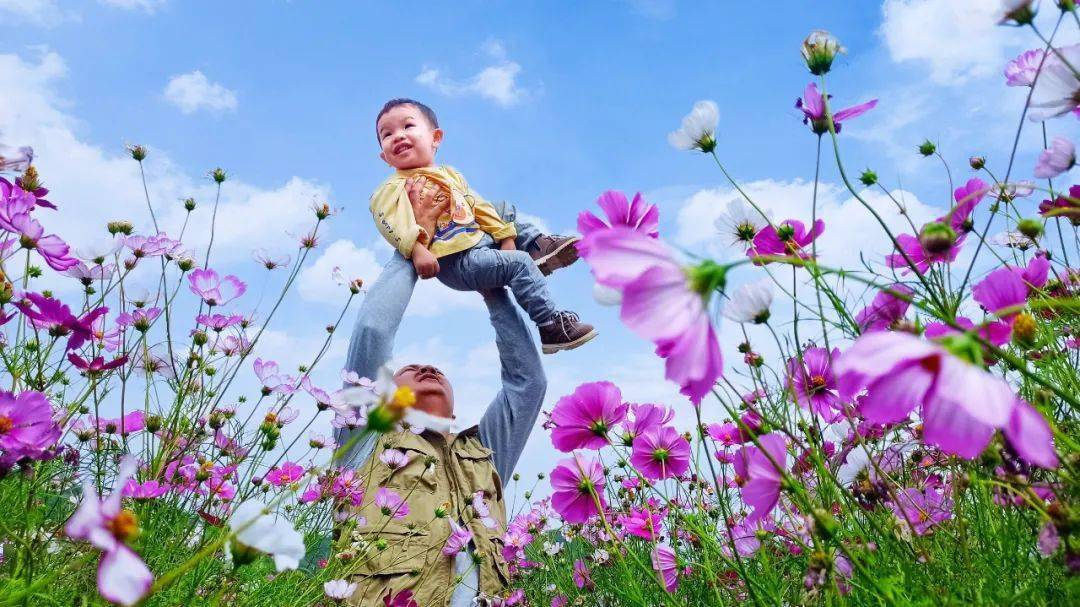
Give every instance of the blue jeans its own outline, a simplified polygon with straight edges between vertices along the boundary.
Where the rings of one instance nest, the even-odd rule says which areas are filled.
[[[359,310],[357,322],[349,345],[346,368],[357,373],[362,377],[375,378],[379,368],[391,360],[394,340],[418,278],[412,263],[395,251],[370,289]],[[516,221],[516,210],[502,203],[496,207],[504,221],[514,222],[518,234],[514,242],[520,251],[527,251],[540,234],[539,230],[532,224]]]
[[[530,255],[524,250],[502,251],[491,237],[485,234],[482,240],[472,248],[439,258],[438,280],[450,288],[461,291],[476,291],[504,287],[509,287],[518,303],[536,324],[548,323],[556,312],[548,291],[545,278]]]

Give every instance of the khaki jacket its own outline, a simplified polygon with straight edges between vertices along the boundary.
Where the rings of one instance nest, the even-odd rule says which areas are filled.
[[[413,590],[414,598],[422,607],[442,607],[448,605],[456,583],[455,556],[444,556],[442,550],[451,532],[450,519],[469,528],[473,535],[473,553],[478,560],[480,593],[490,596],[501,594],[508,582],[507,564],[502,556],[502,537],[507,526],[502,483],[493,463],[491,450],[479,443],[477,426],[457,434],[446,436],[429,430],[418,436],[408,431],[384,435],[379,440],[372,454],[356,471],[369,479],[362,505],[354,511],[353,521],[359,521],[350,534],[359,567],[351,580],[359,585],[349,604],[382,606],[382,599],[389,591]],[[374,503],[378,487],[388,487],[406,499],[409,511],[405,517],[391,520]],[[483,490],[496,526],[489,530],[477,516],[472,505],[474,493]],[[396,448],[410,457],[409,464],[393,471],[378,458],[386,448]],[[442,507],[446,514],[443,518],[436,517],[436,509]]]

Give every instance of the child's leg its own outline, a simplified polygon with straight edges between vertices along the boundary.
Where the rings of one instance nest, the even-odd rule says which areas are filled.
[[[529,254],[523,251],[502,251],[481,244],[465,251],[441,258],[438,279],[449,287],[457,290],[476,291],[501,287],[509,287],[518,303],[536,324],[542,325],[551,321],[556,311],[548,291],[544,277]]]
[[[411,262],[395,252],[383,269],[375,283],[369,288],[358,314],[357,321],[349,345],[346,368],[363,377],[374,379],[379,368],[391,360],[394,339],[418,278]]]
[[[517,233],[515,240],[515,244],[518,250],[529,252],[536,240],[541,234],[540,230],[533,224],[524,220],[518,218],[517,214],[516,207],[503,201],[495,204],[494,205],[501,219],[506,222],[510,223],[514,223]]]
[[[542,274],[546,276],[558,269],[570,266],[577,261],[578,256],[575,244],[581,238],[576,236],[543,235],[536,226],[526,221],[517,219],[516,207],[500,201],[495,207],[503,221],[514,223],[517,233],[515,244],[518,250],[527,251],[540,269]]]

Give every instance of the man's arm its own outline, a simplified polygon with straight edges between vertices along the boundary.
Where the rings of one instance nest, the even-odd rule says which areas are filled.
[[[395,252],[383,269],[375,283],[369,289],[359,311],[357,321],[349,345],[346,369],[356,372],[360,376],[374,379],[380,367],[388,363],[392,355],[394,339],[412,294],[417,278],[411,263]],[[369,439],[357,443],[339,462],[339,466],[350,467],[360,465],[371,453],[373,441]],[[353,433],[347,429],[337,429],[335,433],[335,440],[340,445],[345,445]]]
[[[489,406],[479,424],[479,436],[482,443],[494,451],[494,464],[505,485],[509,480],[523,450],[541,409],[547,385],[540,357],[530,331],[509,297],[505,288],[482,292],[496,333],[496,341],[501,363],[502,389]]]

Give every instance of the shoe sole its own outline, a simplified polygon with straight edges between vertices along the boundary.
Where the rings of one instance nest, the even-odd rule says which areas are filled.
[[[542,344],[542,352],[545,354],[552,354],[561,351],[574,349],[595,338],[598,334],[597,330],[593,329],[592,331],[570,342],[558,344]]]
[[[577,249],[573,245],[582,239],[579,237],[575,237],[568,240],[551,252],[535,260],[535,262],[541,271],[543,275],[548,276],[555,270],[574,264],[578,259]]]

